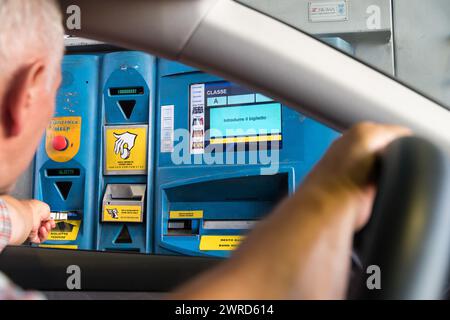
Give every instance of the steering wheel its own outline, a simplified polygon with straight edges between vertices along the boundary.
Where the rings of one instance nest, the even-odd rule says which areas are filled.
[[[447,285],[450,262],[450,163],[448,155],[444,150],[422,138],[414,137],[406,137],[398,140],[391,144],[380,158],[377,167],[377,182],[378,188],[371,219],[360,235],[360,256],[364,273],[358,282],[359,286],[351,298],[362,299],[441,299]]]

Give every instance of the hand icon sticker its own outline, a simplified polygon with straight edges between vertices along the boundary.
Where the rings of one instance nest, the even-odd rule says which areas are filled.
[[[106,126],[104,132],[104,155],[103,159],[104,165],[104,171],[105,175],[143,175],[147,173],[148,143],[148,125],[119,125],[115,126]]]
[[[114,150],[115,154],[120,154],[122,159],[124,159],[124,160],[129,158],[131,154],[131,151],[134,147],[137,136],[138,135],[127,132],[122,134],[118,134],[114,133],[114,137],[117,139],[115,143],[115,147]]]

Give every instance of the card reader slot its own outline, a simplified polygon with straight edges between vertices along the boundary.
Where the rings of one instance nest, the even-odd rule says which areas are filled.
[[[182,220],[174,219],[168,221],[168,235],[172,236],[183,235],[199,235],[198,228],[195,228],[193,220]]]
[[[207,220],[203,221],[203,229],[206,230],[249,230],[253,229],[257,222],[256,220]]]
[[[123,197],[115,197],[111,196],[111,200],[118,201],[142,201],[143,199],[143,197],[141,196],[133,196],[125,198]]]

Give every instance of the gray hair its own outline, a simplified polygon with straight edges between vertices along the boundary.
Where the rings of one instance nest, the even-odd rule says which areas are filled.
[[[64,50],[64,46],[63,42],[64,32],[62,24],[62,16],[58,4],[53,0],[0,0],[0,77],[11,75],[20,65],[26,59],[33,58],[36,52],[47,55],[50,63],[59,63]]]

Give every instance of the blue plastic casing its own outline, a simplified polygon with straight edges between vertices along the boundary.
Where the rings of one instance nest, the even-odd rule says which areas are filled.
[[[157,126],[155,186],[155,252],[161,254],[228,257],[234,245],[227,245],[226,241],[233,241],[230,236],[245,235],[251,225],[271,211],[282,198],[294,192],[299,184],[322,156],[334,139],[338,138],[338,133],[306,117],[295,111],[268,98],[214,76],[174,62],[159,60],[158,106],[156,112]],[[276,147],[271,143],[256,150],[238,139],[234,145],[226,142],[222,152],[212,149],[201,154],[194,154],[190,141],[194,134],[191,128],[193,124],[203,123],[200,119],[194,120],[192,105],[199,102],[205,109],[205,147],[208,148],[208,125],[225,120],[211,118],[229,114],[242,115],[242,119],[255,113],[255,107],[268,110],[264,119],[275,124],[281,120],[281,140]],[[168,148],[167,133],[172,119],[174,136],[173,151]],[[209,236],[220,236],[215,249],[205,238]],[[204,85],[204,104],[201,97],[195,101],[196,90]],[[173,119],[166,118],[161,111],[173,108]],[[206,111],[211,107],[223,107],[229,109]],[[225,121],[224,127],[229,126],[230,121],[240,121],[233,118]],[[200,137],[202,130],[197,130]],[[281,107],[281,117],[278,111]],[[249,228],[244,226],[249,222]]]
[[[147,184],[147,180],[153,180],[153,147],[154,117],[153,102],[155,98],[155,87],[156,65],[155,58],[147,54],[139,52],[118,52],[104,55],[102,77],[101,94],[103,98],[102,109],[102,122],[97,135],[102,137],[100,144],[101,151],[105,149],[105,131],[108,127],[121,126],[132,128],[137,125],[148,126],[147,148],[148,156],[148,166],[145,173],[138,174],[123,172],[112,174],[105,173],[105,152],[102,153],[99,163],[99,192],[98,197],[99,215],[96,222],[98,234],[96,246],[98,250],[107,251],[127,251],[147,253],[152,252],[153,229],[153,212],[152,208],[153,190],[151,182],[147,187],[146,201],[149,205],[144,215],[144,220],[140,223],[102,222],[101,218],[103,199],[106,188],[109,184]],[[125,229],[130,239],[123,241],[117,241]]]
[[[94,249],[94,229],[96,208],[95,203],[97,168],[99,139],[97,134],[98,122],[98,99],[99,67],[100,57],[93,55],[73,55],[65,57],[62,66],[63,80],[57,95],[56,110],[52,123],[47,130],[46,137],[49,136],[49,141],[43,140],[37,152],[35,166],[35,198],[49,204],[53,212],[64,213],[68,214],[69,234],[73,227],[72,223],[80,222],[79,231],[76,235],[76,239],[66,240],[71,237],[63,232],[57,232],[61,237],[53,241],[48,241],[45,245],[83,249]],[[57,151],[53,149],[52,136],[66,137],[68,145],[66,150]],[[81,132],[73,128],[73,122],[75,127],[81,125]],[[49,153],[53,154],[56,161],[50,158]],[[64,224],[64,220],[58,223]]]

